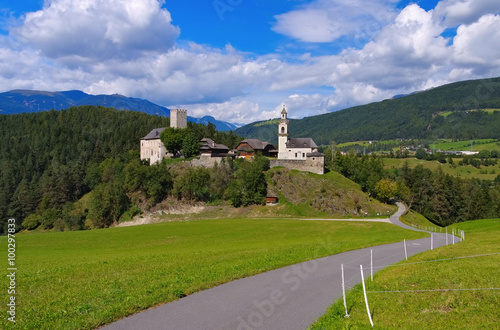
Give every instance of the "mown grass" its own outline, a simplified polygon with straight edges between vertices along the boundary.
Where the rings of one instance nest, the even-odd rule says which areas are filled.
[[[471,291],[466,289],[500,288],[500,219],[493,220],[480,220],[463,223],[452,226],[465,230],[466,240],[458,244],[448,246],[414,256],[394,267],[390,267],[375,274],[373,282],[366,281],[367,291],[397,291],[408,290],[414,292],[382,293],[367,293],[375,329],[498,329],[500,322],[500,290],[479,290]],[[313,325],[310,329],[371,329],[367,314],[361,285],[357,285],[347,294],[347,302],[350,318],[344,318],[344,309],[342,300],[336,301],[324,316]],[[439,261],[435,260],[477,255],[478,257]],[[442,291],[420,292],[416,290],[434,290],[437,289],[454,289],[458,291]],[[423,261],[432,261],[434,262],[415,263]]]
[[[431,222],[426,218],[422,215],[418,213],[411,210],[406,214],[404,215],[400,218],[401,222],[402,222],[408,225],[413,226],[420,229],[427,228],[438,228],[440,227]]]
[[[499,173],[500,175],[500,165],[492,166],[482,166],[481,169],[476,168],[471,165],[461,166],[457,166],[454,168],[449,164],[442,164],[436,161],[431,161],[421,160],[414,158],[401,159],[391,158],[383,158],[385,169],[394,169],[401,168],[404,164],[407,161],[411,169],[421,164],[424,168],[428,168],[434,171],[440,167],[444,173],[466,179],[476,178],[490,180],[494,180]],[[454,163],[458,163],[461,159],[454,159]]]
[[[456,151],[471,151],[471,140],[467,140],[465,141],[458,141],[454,142],[448,141],[431,144],[428,146],[436,150],[449,151],[453,150]],[[495,150],[500,151],[500,141],[493,139],[475,139],[473,146],[473,151],[491,150]]]
[[[36,329],[91,329],[158,304],[172,301],[180,297],[233,280],[298,262],[368,246],[420,237],[424,234],[407,231],[389,224],[352,222],[346,223],[321,221],[234,219],[178,222],[77,232],[20,234],[16,236],[17,250],[17,328]],[[4,316],[0,321],[0,329],[12,328]],[[4,306],[8,300],[7,290],[2,290],[0,296]],[[6,249],[6,237],[0,237],[1,246]]]

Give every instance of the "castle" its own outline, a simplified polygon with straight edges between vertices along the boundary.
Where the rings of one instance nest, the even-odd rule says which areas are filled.
[[[306,171],[318,174],[324,174],[324,155],[318,151],[318,147],[314,141],[310,138],[289,138],[289,122],[285,106],[283,106],[280,119],[278,126],[278,150],[274,150],[274,148],[271,144],[255,139],[248,139],[244,140],[237,146],[235,150],[241,157],[250,158],[256,152],[260,152],[266,156],[271,157],[276,157],[270,159],[270,167],[280,166],[301,171]],[[161,162],[163,158],[168,158],[167,151],[160,139],[160,134],[166,128],[156,128],[140,140],[140,154],[141,160],[149,160],[150,165]],[[203,139],[201,149],[200,147],[201,154],[198,160],[193,161],[195,166],[211,167],[223,157],[229,154],[235,155],[225,145],[216,144],[212,139]],[[170,115],[170,127],[179,128],[187,128],[187,110],[179,109],[172,109]]]
[[[270,167],[281,166],[289,169],[293,169],[301,171],[307,171],[319,174],[324,174],[324,155],[318,151],[318,147],[314,141],[310,138],[289,138],[289,129],[288,131],[289,122],[285,105],[283,108],[278,126],[278,159],[270,159]]]
[[[167,158],[167,151],[160,139],[160,134],[166,128],[155,128],[147,135],[140,140],[140,156],[141,160],[149,159],[150,165],[161,162],[163,158]],[[177,128],[187,128],[187,110],[181,109],[170,109],[170,127]]]

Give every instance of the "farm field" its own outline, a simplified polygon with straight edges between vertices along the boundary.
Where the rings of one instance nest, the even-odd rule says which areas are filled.
[[[495,112],[500,111],[500,109],[486,108],[487,109],[483,109],[467,110],[471,112],[476,111],[482,111],[491,114]],[[443,117],[446,117],[453,113],[455,111],[445,111],[438,114],[439,115]]]
[[[449,164],[442,164],[436,161],[431,161],[421,160],[414,158],[401,159],[391,158],[383,158],[385,169],[397,169],[402,167],[407,160],[411,169],[419,165],[421,165],[434,171],[440,166],[444,173],[466,179],[475,178],[490,180],[494,180],[500,173],[500,165],[484,167],[484,166],[480,169],[476,168],[471,165],[461,166],[457,166],[454,168]],[[455,158],[454,162],[458,162],[460,160]]]
[[[422,237],[427,234],[409,231],[386,223],[338,222],[289,220],[229,219],[173,222],[139,226],[86,231],[18,234],[16,240],[18,271],[16,280],[17,328],[42,329],[94,328],[159,304],[175,300],[186,295],[236,279],[299,262],[363,247]],[[5,317],[1,319],[0,328],[8,329],[10,325]],[[0,237],[1,246],[7,247],[7,237]],[[1,293],[1,301],[7,301],[7,289]]]
[[[439,142],[429,145],[429,147],[436,150],[449,151],[471,151],[471,140],[467,140],[465,141],[459,141],[453,142],[449,141]],[[493,139],[478,139],[473,141],[473,151],[492,150],[500,151],[500,141]]]
[[[389,267],[375,274],[373,282],[366,280],[368,299],[375,329],[454,329],[458,328],[477,329],[496,329],[500,321],[500,315],[497,310],[500,305],[500,229],[500,219],[492,219],[466,222],[451,226],[465,231],[465,241],[458,244],[446,246],[411,257],[408,261],[400,262],[397,267]],[[347,293],[347,302],[350,318],[344,318],[344,308],[342,300],[336,301],[326,313],[310,329],[371,329],[367,314],[361,285],[357,285]],[[408,291],[404,292],[369,292],[371,291]],[[490,289],[488,290],[467,290],[469,289]],[[444,261],[435,260],[448,259]],[[460,257],[473,256],[468,258]]]

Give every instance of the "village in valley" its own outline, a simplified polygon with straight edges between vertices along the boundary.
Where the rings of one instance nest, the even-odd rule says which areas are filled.
[[[283,105],[277,130],[278,140],[278,149],[268,142],[257,139],[245,139],[238,144],[232,151],[227,146],[217,143],[209,138],[203,138],[200,142],[200,153],[198,158],[191,161],[192,166],[213,167],[215,163],[220,163],[222,158],[228,157],[237,158],[252,159],[254,155],[259,154],[270,158],[270,167],[282,166],[289,169],[312,172],[318,174],[324,174],[325,168],[324,154],[318,151],[318,147],[314,141],[310,138],[290,138],[288,114],[284,105]],[[140,156],[142,160],[149,160],[150,165],[158,163],[165,159],[177,156],[169,152],[161,140],[161,134],[166,128],[155,128],[140,140]],[[170,128],[185,129],[187,126],[187,110],[181,109],[170,109]]]

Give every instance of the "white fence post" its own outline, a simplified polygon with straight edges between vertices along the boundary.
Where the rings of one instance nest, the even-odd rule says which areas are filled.
[[[342,285],[343,299],[345,310],[345,318],[349,318],[351,316],[349,316],[346,304],[345,288],[344,271],[343,264],[341,264],[342,278]]]
[[[370,252],[371,256],[370,255],[371,262],[370,260],[371,276],[371,281],[373,281],[373,251],[371,248]]]
[[[404,245],[405,259],[407,262],[407,250],[406,241],[404,238]]]
[[[447,227],[446,229],[446,234],[445,232],[446,242],[446,246],[448,246],[448,238]]]
[[[360,270],[362,282],[363,289],[365,301],[366,306],[369,320],[371,324],[372,328],[374,325],[371,316],[368,302],[367,297],[365,285],[363,271],[362,265],[360,265]]]
[[[433,250],[433,234],[431,234],[430,241],[430,245],[431,245],[430,249]]]

